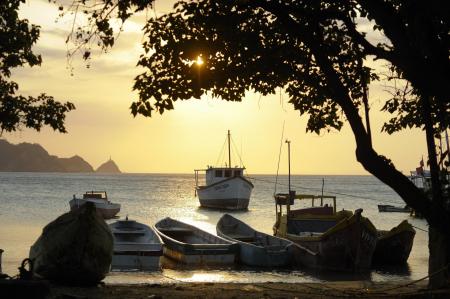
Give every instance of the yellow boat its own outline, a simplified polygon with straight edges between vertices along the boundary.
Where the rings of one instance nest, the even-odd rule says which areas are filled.
[[[288,239],[316,253],[317,257],[314,263],[303,265],[315,269],[324,270],[354,272],[369,271],[377,240],[377,231],[371,221],[361,215],[363,209],[359,209],[354,212],[344,210],[336,212],[336,196],[295,195],[295,191],[291,191],[290,194],[275,194],[276,210],[276,221],[274,225],[274,235]],[[302,201],[311,199],[311,208],[291,209],[295,199]],[[332,199],[332,205],[324,204],[324,200]],[[315,206],[317,200],[321,201]]]

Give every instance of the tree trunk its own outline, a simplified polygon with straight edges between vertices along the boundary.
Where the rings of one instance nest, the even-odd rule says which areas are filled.
[[[442,267],[446,267],[450,259],[449,245],[450,243],[449,224],[450,216],[448,212],[444,207],[441,187],[438,174],[439,170],[437,166],[433,129],[429,99],[424,97],[422,103],[423,104],[422,111],[426,125],[426,133],[430,164],[432,172],[432,185],[433,197],[431,201],[410,182],[408,178],[396,170],[389,160],[377,154],[373,148],[370,141],[370,137],[365,130],[357,110],[340,81],[337,75],[334,71],[328,58],[319,51],[314,51],[321,68],[327,76],[335,94],[334,98],[342,108],[349,122],[355,137],[357,146],[356,151],[357,160],[364,166],[364,168],[391,187],[402,197],[405,202],[418,211],[423,213],[430,225],[429,244],[430,255],[429,260],[430,288],[437,288],[447,286],[449,282],[449,272],[446,268],[442,271]]]
[[[433,179],[433,200],[431,201],[404,175],[395,168],[391,161],[382,156],[377,154],[372,145],[370,135],[364,125],[348,89],[343,83],[332,62],[322,48],[321,43],[324,39],[318,26],[311,30],[314,34],[305,31],[301,32],[303,40],[311,50],[317,63],[327,79],[330,91],[330,97],[342,108],[354,134],[356,145],[356,158],[364,167],[368,171],[390,187],[399,194],[406,203],[417,211],[424,215],[430,225],[430,238],[429,242],[430,254],[429,274],[433,274],[430,279],[430,287],[441,287],[448,283],[449,271],[440,271],[450,260],[449,250],[450,238],[450,213],[444,208],[439,180]],[[286,12],[270,5],[268,7],[268,2],[264,2],[263,8],[275,14],[284,21],[287,29],[293,30],[297,25]],[[431,131],[427,132],[427,143],[430,154],[434,151],[430,149],[434,141],[432,123],[431,121]],[[422,107],[429,113],[422,111],[424,117],[431,116],[430,107]],[[436,165],[430,160],[432,170],[436,171]],[[427,97],[424,104],[429,105]],[[429,155],[435,159],[436,155]],[[296,34],[295,30],[291,33]]]
[[[449,246],[450,236],[447,234],[443,234],[436,229],[432,224],[429,227],[429,288],[439,288],[447,286],[450,280],[449,272],[447,268],[450,258]],[[443,202],[444,202],[443,194],[439,174],[439,166],[438,166],[433,124],[431,117],[431,110],[429,97],[424,94],[421,98],[422,110],[425,126],[427,145],[432,183],[432,197],[431,206],[432,204],[431,214],[444,208]]]
[[[430,276],[429,279],[429,287],[435,289],[440,288],[447,287],[449,283],[450,272],[449,271],[448,266],[450,262],[450,236],[441,233],[436,229],[431,226],[429,228],[429,266],[428,271]]]

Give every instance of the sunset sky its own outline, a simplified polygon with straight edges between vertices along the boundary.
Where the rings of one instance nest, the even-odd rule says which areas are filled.
[[[355,159],[355,145],[353,134],[347,124],[341,132],[324,133],[320,136],[305,133],[306,116],[301,117],[288,102],[288,96],[282,93],[266,97],[249,93],[241,103],[232,103],[206,97],[200,100],[192,100],[175,103],[175,109],[149,118],[131,116],[129,105],[138,96],[131,91],[135,76],[143,71],[135,66],[141,52],[142,28],[146,16],[142,15],[128,21],[114,48],[108,54],[94,54],[88,68],[79,55],[73,60],[73,77],[67,65],[65,40],[72,23],[70,17],[56,22],[58,8],[44,0],[29,0],[21,9],[21,16],[41,26],[41,36],[34,50],[42,55],[43,63],[41,67],[14,70],[13,77],[19,84],[22,95],[35,95],[44,92],[61,101],[70,100],[78,109],[68,114],[66,124],[69,134],[60,134],[46,128],[39,133],[27,129],[14,133],[7,133],[2,137],[13,143],[26,142],[39,143],[51,154],[65,158],[79,154],[95,168],[111,156],[123,172],[142,173],[191,173],[194,169],[217,163],[228,129],[231,129],[233,139],[241,154],[249,174],[276,172],[282,127],[285,122],[284,137],[291,140],[292,160],[292,172],[298,174],[368,174]],[[371,86],[370,94],[372,130],[375,149],[381,154],[391,159],[398,168],[406,174],[417,166],[421,158],[426,152],[424,132],[417,130],[408,130],[391,136],[380,132],[382,123],[388,116],[378,112],[387,96],[385,83],[381,82]],[[157,1],[155,8],[149,15],[159,15],[169,10],[174,1]],[[286,147],[283,147],[281,172],[286,174]]]

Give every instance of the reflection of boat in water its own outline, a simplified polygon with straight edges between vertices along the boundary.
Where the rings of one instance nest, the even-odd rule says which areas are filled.
[[[234,210],[247,209],[248,207],[253,185],[246,177],[245,179],[243,172],[246,168],[242,167],[231,167],[230,134],[228,130],[228,163],[227,167],[213,167],[211,166],[206,169],[200,170],[195,170],[196,188],[196,193],[198,196],[200,204],[202,207]],[[199,186],[199,171],[205,171],[205,178],[206,184],[203,186]]]
[[[270,267],[279,267],[288,265],[291,260],[291,251],[288,247],[296,246],[292,241],[269,235],[255,230],[243,222],[228,214],[224,214],[218,222],[216,227],[218,236],[220,236],[233,242],[238,243],[240,247],[239,254],[239,261],[244,264],[251,266]]]
[[[398,212],[411,213],[412,209],[411,208],[407,206],[403,207],[398,207],[390,205],[378,205],[378,208],[379,212]]]
[[[160,259],[163,254],[163,244],[162,240],[156,232],[150,227],[144,224],[131,220],[125,219],[108,224],[111,230],[114,238],[114,244],[112,261],[111,266],[112,270],[139,270],[143,271],[150,270],[160,270]]]
[[[83,194],[83,198],[78,198],[74,195],[72,200],[69,202],[71,210],[77,210],[87,202],[90,202],[94,204],[98,213],[105,219],[109,219],[114,217],[120,210],[120,204],[113,203],[109,201],[107,195],[106,191],[88,191]]]
[[[412,248],[415,235],[415,231],[411,224],[408,221],[404,220],[397,226],[388,231],[378,230],[378,238],[373,258],[373,263],[378,265],[383,264],[405,264],[409,257]]]
[[[286,238],[312,251],[317,253],[318,257],[315,264],[310,267],[322,270],[343,271],[360,272],[369,270],[371,265],[373,253],[375,249],[377,238],[376,230],[372,223],[366,218],[361,215],[363,209],[359,209],[354,212],[343,210],[336,213],[335,206],[331,207],[326,205],[314,206],[314,200],[319,198],[322,203],[324,198],[333,198],[334,202],[336,197],[305,195],[296,195],[291,194],[290,198],[275,196],[277,220],[274,226],[274,235],[281,237]],[[303,209],[291,210],[290,206],[294,199],[311,199],[313,203],[312,207]],[[286,206],[286,213],[282,212],[282,206]]]
[[[164,242],[164,255],[172,259],[182,263],[189,264],[209,265],[216,264],[234,264],[236,254],[239,248],[238,244],[233,243],[223,238],[211,234],[196,227],[168,217],[161,220],[155,224],[155,229]]]

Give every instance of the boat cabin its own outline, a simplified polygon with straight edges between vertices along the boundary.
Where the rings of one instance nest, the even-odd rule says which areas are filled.
[[[100,199],[107,200],[107,195],[106,191],[86,191],[84,195],[83,193],[83,199]]]
[[[245,168],[241,167],[213,167],[211,166],[206,169],[200,170],[195,170],[195,174],[196,184],[198,187],[198,172],[201,171],[205,171],[205,181],[207,186],[208,186],[232,177],[243,177],[243,172]]]
[[[425,190],[430,190],[431,188],[431,175],[430,171],[424,170],[420,168],[418,168],[414,171],[410,171],[410,179],[417,188]]]
[[[301,215],[332,215],[336,213],[336,196],[316,195],[308,195],[302,194],[296,195],[294,190],[289,194],[275,194],[276,211],[277,219],[280,219],[282,215],[282,206],[286,205],[286,214],[288,218],[294,218]],[[311,200],[311,206],[306,208],[294,209],[291,210],[290,206],[294,204],[295,199],[303,201],[307,200]],[[332,201],[328,203],[324,201],[330,200]]]

